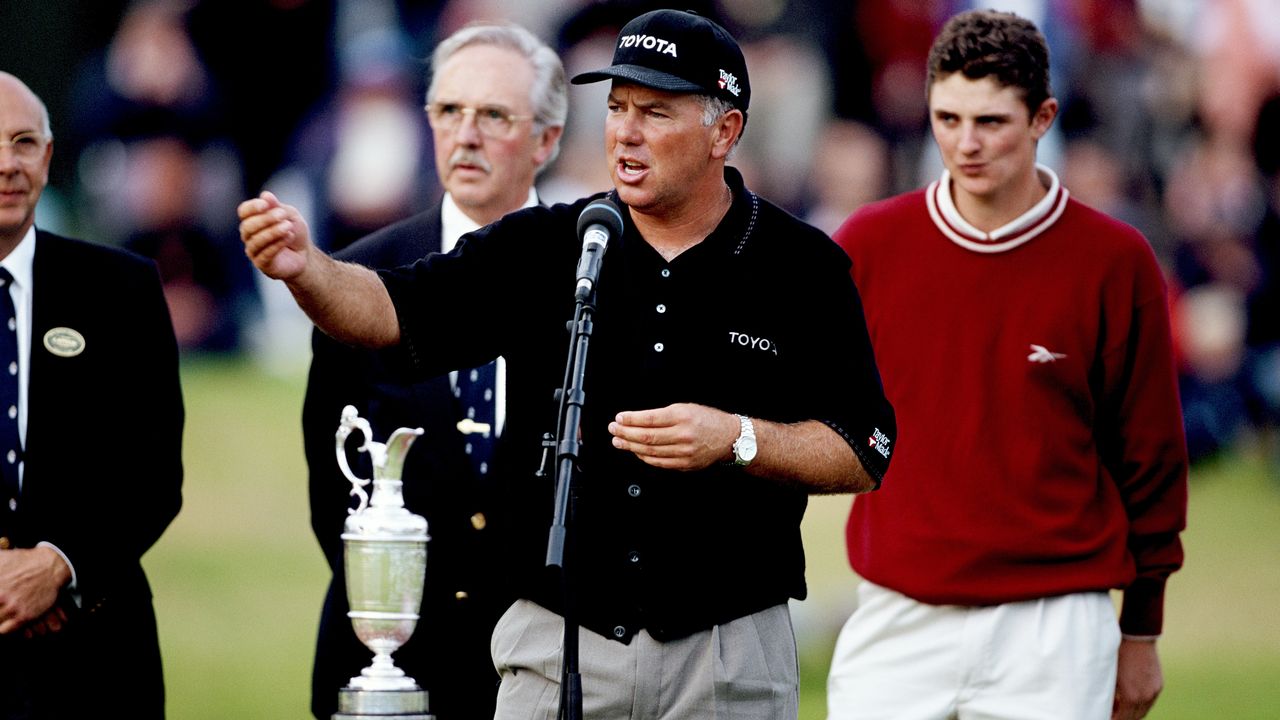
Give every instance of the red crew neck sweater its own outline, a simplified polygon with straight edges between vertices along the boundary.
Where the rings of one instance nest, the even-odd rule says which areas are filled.
[[[1175,379],[1164,281],[1148,243],[1136,230],[1070,199],[1054,178],[1049,196],[1026,215],[990,237],[967,226],[948,203],[946,178],[928,188],[864,207],[834,235],[849,254],[886,392],[898,415],[899,440],[881,490],[856,498],[846,529],[851,566],[864,578],[930,604],[987,605],[1084,591],[1126,588],[1120,628],[1129,635],[1157,635],[1161,630],[1165,579],[1183,563],[1179,533],[1185,524],[1187,459]]]

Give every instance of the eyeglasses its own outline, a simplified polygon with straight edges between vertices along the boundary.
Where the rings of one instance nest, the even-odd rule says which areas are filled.
[[[42,155],[46,146],[46,140],[37,132],[25,132],[14,136],[9,140],[0,140],[0,148],[7,146],[11,148],[16,159],[23,162],[32,162],[38,160]]]
[[[432,103],[427,106],[427,112],[433,127],[441,130],[454,131],[461,125],[465,116],[474,116],[476,126],[480,133],[488,137],[501,138],[509,136],[515,124],[520,121],[532,119],[532,116],[522,116],[509,113],[505,108],[498,106],[471,107],[456,103]]]

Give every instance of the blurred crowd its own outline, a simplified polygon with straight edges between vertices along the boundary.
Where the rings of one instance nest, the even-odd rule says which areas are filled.
[[[1205,459],[1242,440],[1274,438],[1280,419],[1280,178],[1280,0],[1240,0],[685,0],[677,5],[717,19],[741,40],[751,71],[753,101],[744,141],[732,161],[755,190],[830,233],[860,204],[931,182],[942,170],[929,138],[924,91],[925,58],[931,39],[949,15],[977,4],[1020,13],[1044,29],[1053,54],[1053,85],[1064,111],[1039,153],[1075,197],[1137,227],[1149,238],[1167,273],[1189,443],[1193,459]],[[235,204],[265,187],[304,209],[322,247],[335,251],[365,233],[425,208],[439,197],[423,105],[428,57],[436,41],[472,20],[510,20],[524,25],[559,48],[570,74],[608,64],[617,31],[628,19],[663,3],[506,0],[4,0],[0,18],[9,42],[0,44],[0,67],[24,79],[50,105],[56,142],[53,172],[36,221],[47,229],[133,249],[158,260],[181,346],[191,353],[255,353],[269,362],[306,362],[308,326],[281,292],[258,281],[236,238]],[[567,200],[610,187],[602,152],[605,84],[571,86],[571,114],[559,160],[538,181],[544,202]]]

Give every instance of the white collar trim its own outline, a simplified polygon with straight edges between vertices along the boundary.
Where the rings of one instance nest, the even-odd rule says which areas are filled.
[[[926,191],[926,199],[930,217],[941,232],[954,243],[974,252],[995,253],[1007,251],[1026,243],[1052,226],[1065,210],[1069,194],[1052,170],[1046,166],[1037,164],[1037,173],[1049,186],[1047,194],[1024,214],[1005,225],[989,233],[977,229],[962,217],[956,208],[950,191],[951,179],[949,171],[944,170],[941,179],[931,184]]]
[[[34,223],[15,247],[0,263],[6,269],[10,272],[14,279],[14,283],[20,288],[31,288],[33,280],[33,266],[36,241],[36,231]]]
[[[442,199],[442,222],[441,253],[448,253],[454,248],[463,235],[479,229],[481,225],[466,215],[453,199],[451,193],[446,192]],[[535,188],[531,186],[523,208],[535,206],[539,204],[538,196]]]

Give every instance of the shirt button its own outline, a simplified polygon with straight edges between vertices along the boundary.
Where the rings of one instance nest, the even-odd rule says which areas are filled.
[[[653,347],[656,352],[663,352],[664,348],[664,344],[660,342],[655,343]]]
[[[11,464],[16,463],[16,452],[13,450],[9,450],[6,456],[7,461]]]
[[[632,497],[639,497],[641,494],[641,487],[637,484],[631,484],[627,489],[628,494]]]
[[[626,627],[619,625],[613,628],[613,634],[615,638],[621,639],[626,636]]]
[[[17,511],[17,503],[16,498],[10,498],[8,502],[9,509],[12,511]]]
[[[661,270],[661,276],[665,278],[670,276],[670,274],[671,274],[669,269],[665,268]]]

